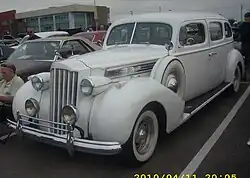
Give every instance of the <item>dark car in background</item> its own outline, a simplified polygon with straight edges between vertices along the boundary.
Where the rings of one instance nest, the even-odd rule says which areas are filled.
[[[15,65],[17,69],[17,73],[24,81],[28,81],[28,76],[43,72],[49,72],[51,65],[54,61],[57,61],[60,56],[56,55],[59,53],[63,59],[67,59],[74,55],[80,55],[95,51],[101,49],[100,47],[84,39],[76,37],[72,37],[58,37],[39,39],[35,40],[27,41],[20,45],[9,57],[6,62],[11,63]]]
[[[11,48],[8,46],[0,44],[0,63],[4,62],[14,51],[16,49]]]
[[[106,32],[107,31],[92,31],[88,32],[82,32],[72,35],[78,37],[80,37],[78,36],[85,38],[94,43],[100,46],[102,46],[103,39],[105,38]]]

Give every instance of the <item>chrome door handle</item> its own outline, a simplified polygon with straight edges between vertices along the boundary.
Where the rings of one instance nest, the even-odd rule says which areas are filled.
[[[217,53],[215,52],[211,52],[210,54],[209,52],[209,57],[211,57],[215,55],[217,55]]]

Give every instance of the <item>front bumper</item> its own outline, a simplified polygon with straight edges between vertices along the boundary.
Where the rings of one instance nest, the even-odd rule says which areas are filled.
[[[121,145],[117,142],[105,142],[89,140],[85,139],[75,138],[73,133],[74,129],[71,125],[61,123],[57,123],[36,118],[23,115],[17,112],[17,122],[14,122],[8,119],[8,126],[16,130],[19,135],[31,138],[32,139],[52,145],[61,147],[66,148],[71,156],[73,156],[74,152],[77,151],[96,154],[105,155],[111,155],[118,154],[121,150]],[[48,125],[44,124],[39,124],[41,123],[54,124],[58,125],[62,125],[66,127],[66,129],[59,129],[61,131],[66,133],[65,135],[61,135],[48,132],[32,127],[26,124],[32,124],[37,126],[46,127],[50,129],[58,129]]]

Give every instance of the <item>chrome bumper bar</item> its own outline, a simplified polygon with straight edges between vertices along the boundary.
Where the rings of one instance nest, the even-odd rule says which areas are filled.
[[[18,112],[17,113],[17,122],[14,122],[10,120],[6,120],[8,121],[8,126],[16,130],[16,131],[18,135],[28,137],[35,140],[49,144],[61,147],[66,148],[71,156],[73,156],[75,151],[104,155],[111,155],[118,154],[121,150],[121,145],[117,142],[105,142],[89,140],[85,139],[75,138],[73,133],[74,129],[70,124],[58,123],[57,123],[23,115]],[[59,129],[67,133],[65,135],[61,135],[48,132],[31,127],[26,124],[32,124],[37,126],[46,127],[50,129],[58,129],[60,128],[55,128],[51,126],[40,124],[40,122],[59,125],[66,126],[66,129]],[[29,121],[28,119],[32,119],[34,121]]]

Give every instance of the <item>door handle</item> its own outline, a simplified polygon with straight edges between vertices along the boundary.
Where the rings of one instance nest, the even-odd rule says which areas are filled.
[[[210,54],[209,52],[209,57],[211,57],[218,54],[216,53],[218,52],[211,52]]]

